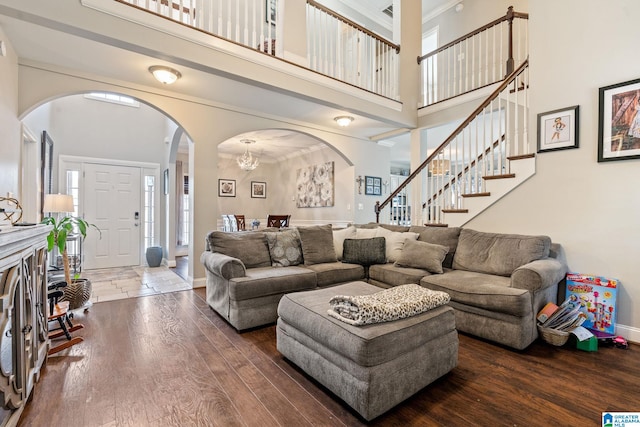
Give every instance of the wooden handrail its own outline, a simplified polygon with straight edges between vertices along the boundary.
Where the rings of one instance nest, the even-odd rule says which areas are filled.
[[[417,58],[418,65],[424,60],[441,52],[457,44],[482,32],[505,21],[511,21],[516,18],[528,19],[528,13],[514,12],[512,5],[508,9],[507,14],[489,23],[444,45],[437,49]]]
[[[376,216],[376,222],[379,222],[379,212],[396,196],[438,155],[438,153],[448,145],[488,106],[506,88],[518,77],[529,64],[528,57],[517,69],[507,76],[497,88],[448,136],[418,167],[407,178],[404,182],[385,199],[382,203],[376,202],[374,209]]]
[[[400,52],[400,45],[394,43],[376,34],[332,10],[320,4],[313,0],[307,0],[307,4],[314,7],[335,18],[355,28],[373,38],[395,49],[397,54]]]

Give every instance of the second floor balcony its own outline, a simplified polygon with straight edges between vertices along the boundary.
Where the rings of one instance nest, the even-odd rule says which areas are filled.
[[[110,1],[127,5],[219,39],[270,55],[391,100],[399,100],[399,59],[400,45],[384,38],[313,0],[303,2],[287,2],[279,0],[111,0]],[[133,20],[135,15],[131,14],[128,18]]]

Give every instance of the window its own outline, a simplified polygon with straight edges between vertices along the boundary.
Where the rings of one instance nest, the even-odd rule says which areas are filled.
[[[112,93],[100,92],[92,92],[84,95],[85,98],[100,101],[118,104],[121,105],[138,108],[141,104],[133,98],[126,96]]]
[[[154,210],[155,202],[155,177],[151,175],[146,175],[144,178],[144,232],[144,249],[155,245],[155,208]]]
[[[189,176],[184,174],[184,182],[182,196],[182,226],[181,245],[189,245],[190,241],[189,236],[189,187]]]

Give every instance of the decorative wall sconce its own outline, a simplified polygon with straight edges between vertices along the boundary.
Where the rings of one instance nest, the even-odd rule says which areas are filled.
[[[386,180],[382,182],[382,183],[384,190],[383,189],[385,195],[387,193],[387,191],[389,184],[388,180]]]
[[[362,184],[364,181],[364,180],[360,174],[357,179],[356,177],[356,181],[358,184],[358,194],[362,194]]]

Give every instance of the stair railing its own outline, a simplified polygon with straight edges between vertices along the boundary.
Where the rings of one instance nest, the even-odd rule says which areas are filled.
[[[307,64],[298,64],[315,72],[391,99],[399,99],[399,56],[400,46],[379,36],[345,17],[312,0],[306,0],[306,14]],[[284,19],[285,3],[278,4],[276,0],[114,0],[119,3],[159,16],[217,38],[271,55],[284,61],[283,41],[287,23]]]
[[[513,11],[512,5],[505,15],[441,47],[418,58],[418,62],[421,68],[421,105],[425,107],[501,81],[514,70],[514,64],[521,63],[528,55],[528,14]]]
[[[441,224],[444,212],[464,210],[463,201],[465,197],[473,197],[486,193],[485,181],[489,179],[510,177],[509,159],[531,153],[528,137],[528,58],[515,70],[435,149],[429,155],[387,199],[375,205],[376,222],[379,222],[381,212],[389,205],[392,211],[394,198],[417,178],[420,178],[422,191],[420,197],[425,202],[412,205],[423,206],[421,217],[422,223],[432,225]]]

